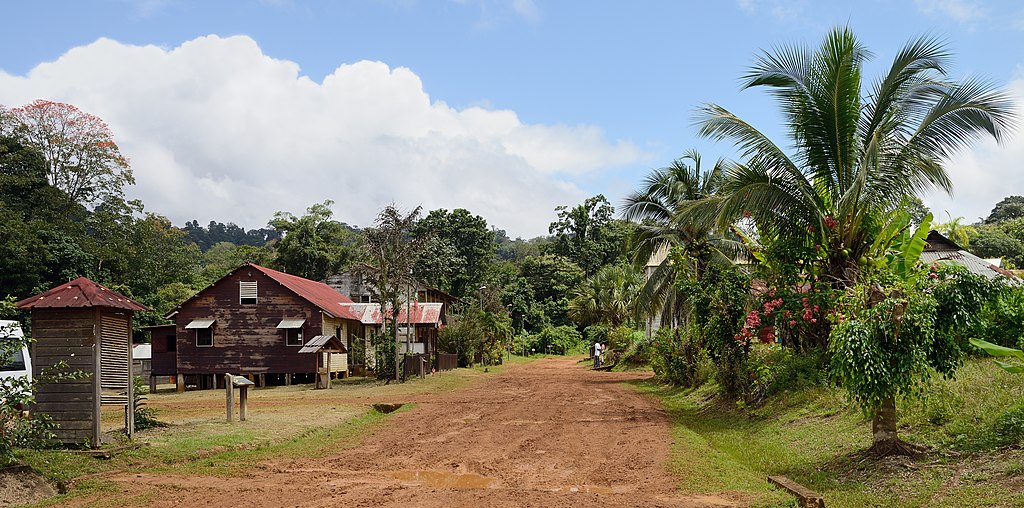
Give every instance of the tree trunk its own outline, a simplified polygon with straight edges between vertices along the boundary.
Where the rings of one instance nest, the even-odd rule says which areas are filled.
[[[923,447],[902,441],[898,438],[897,429],[898,421],[894,396],[884,399],[875,411],[872,423],[873,444],[869,450],[871,454],[878,456],[901,455],[914,455],[925,451]]]

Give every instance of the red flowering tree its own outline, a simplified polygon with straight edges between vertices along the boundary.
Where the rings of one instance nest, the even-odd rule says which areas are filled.
[[[48,179],[50,184],[66,193],[72,201],[85,206],[101,203],[111,198],[122,198],[124,185],[135,184],[128,159],[121,154],[108,125],[99,117],[85,112],[70,104],[43,100],[36,100],[24,106],[8,111],[5,117],[6,129],[16,130],[41,152],[46,161]]]

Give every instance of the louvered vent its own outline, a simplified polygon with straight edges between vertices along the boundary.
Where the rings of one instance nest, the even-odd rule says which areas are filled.
[[[123,316],[103,314],[101,318],[100,355],[100,370],[101,404],[108,405],[124,405],[128,403],[129,374],[130,370],[129,359],[129,346],[131,334],[128,317]]]
[[[257,281],[240,281],[240,304],[257,304]]]

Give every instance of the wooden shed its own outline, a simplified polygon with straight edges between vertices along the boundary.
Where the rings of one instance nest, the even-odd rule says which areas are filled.
[[[90,444],[95,447],[103,443],[103,432],[100,419],[101,405],[123,406],[126,411],[126,432],[130,435],[134,430],[132,399],[131,353],[132,319],[135,311],[149,311],[149,308],[86,278],[82,277],[16,303],[18,308],[32,311],[32,355],[36,368],[42,371],[64,361],[70,370],[86,372],[86,376],[40,384],[33,412],[48,414],[58,426],[54,431],[57,440],[66,444]]]

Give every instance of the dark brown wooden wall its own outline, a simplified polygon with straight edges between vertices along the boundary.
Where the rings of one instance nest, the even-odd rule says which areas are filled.
[[[153,328],[151,330],[152,350],[152,375],[159,376],[171,376],[177,373],[176,368],[177,356],[176,351],[171,350],[168,346],[170,342],[175,341],[176,331],[176,325],[168,325],[167,327]]]
[[[299,346],[286,346],[284,331],[276,328],[281,320],[304,318],[303,337],[307,340],[322,333],[322,317],[319,309],[259,271],[242,269],[219,281],[182,307],[176,316],[177,334],[177,374],[268,373],[310,373],[315,371],[315,354],[298,354]],[[193,319],[213,318],[214,347],[196,347],[195,331],[184,327]],[[254,305],[239,304],[239,281],[257,280],[258,303]]]
[[[97,437],[94,433],[95,390],[94,379],[95,359],[94,355],[95,329],[99,316],[98,309],[87,308],[83,309],[35,309],[32,313],[32,335],[35,341],[32,348],[32,358],[36,375],[62,361],[66,362],[70,370],[79,370],[91,374],[79,379],[59,381],[40,385],[36,397],[37,402],[34,411],[49,415],[59,426],[54,432],[58,440],[65,443],[81,443],[88,440],[94,443]]]

